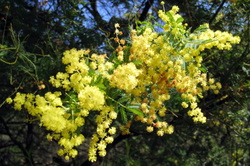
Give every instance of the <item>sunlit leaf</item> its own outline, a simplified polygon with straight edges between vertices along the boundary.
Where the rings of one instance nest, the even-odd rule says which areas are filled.
[[[140,110],[132,108],[127,108],[127,110],[137,115],[142,116],[144,115],[143,112],[140,111]]]

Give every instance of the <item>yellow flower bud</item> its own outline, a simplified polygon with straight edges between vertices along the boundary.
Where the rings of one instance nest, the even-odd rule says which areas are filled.
[[[149,126],[146,128],[147,132],[151,133],[152,131],[153,133],[154,128],[151,126]]]

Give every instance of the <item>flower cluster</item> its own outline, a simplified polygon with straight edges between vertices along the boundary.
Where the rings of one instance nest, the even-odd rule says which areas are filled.
[[[98,111],[99,113],[96,118],[97,125],[96,132],[93,136],[93,138],[90,144],[89,153],[89,157],[90,161],[95,161],[97,150],[100,156],[105,156],[105,149],[107,144],[112,143],[114,138],[112,137],[116,132],[116,128],[111,126],[113,120],[117,118],[117,114],[114,110],[112,106],[106,106],[105,93],[100,88],[95,85],[97,78],[100,74],[105,78],[107,75],[107,70],[112,68],[113,64],[104,60],[105,56],[93,54],[91,57],[92,63],[87,62],[88,58],[86,57],[90,52],[87,50],[79,50],[73,49],[65,52],[62,61],[66,66],[66,73],[58,72],[55,77],[51,76],[50,81],[53,86],[57,88],[63,88],[67,99],[63,101],[61,96],[61,92],[48,92],[43,96],[31,94],[25,94],[17,93],[14,99],[14,109],[18,110],[25,109],[34,117],[38,117],[40,121],[40,125],[44,127],[51,132],[47,135],[48,140],[55,139],[62,148],[58,151],[58,155],[64,155],[66,160],[79,154],[75,148],[75,147],[79,146],[85,139],[85,137],[77,131],[85,125],[85,118],[94,111]],[[12,101],[9,97],[7,101],[10,104]],[[102,146],[104,148],[98,148]]]
[[[58,72],[55,76],[51,76],[50,82],[55,88],[60,88],[62,92],[48,92],[43,96],[31,94],[25,94],[17,93],[13,100],[9,98],[5,101],[8,103],[14,102],[14,110],[26,109],[28,113],[40,120],[40,125],[46,128],[51,133],[47,135],[48,140],[57,140],[58,144],[63,148],[58,151],[58,155],[64,155],[66,159],[77,156],[76,147],[82,144],[85,138],[79,131],[85,125],[85,121],[92,118],[95,123],[96,128],[91,138],[89,148],[89,160],[93,162],[97,160],[97,155],[102,156],[106,155],[106,147],[113,142],[117,132],[117,127],[121,129],[121,134],[129,134],[132,121],[139,121],[145,125],[145,131],[150,133],[155,131],[158,136],[162,136],[165,134],[172,134],[174,131],[174,127],[168,123],[168,118],[167,114],[172,111],[170,103],[177,102],[179,110],[186,111],[188,116],[192,117],[194,122],[206,123],[206,118],[202,111],[198,106],[198,100],[202,95],[203,91],[212,90],[216,95],[222,87],[220,83],[211,78],[207,79],[207,75],[200,70],[203,59],[201,55],[202,51],[216,47],[219,49],[231,49],[231,44],[239,43],[240,39],[226,32],[214,31],[210,30],[207,24],[200,27],[192,33],[188,31],[183,23],[183,18],[177,13],[179,8],[175,5],[169,12],[159,11],[159,16],[165,24],[162,27],[162,32],[155,32],[154,26],[146,25],[143,27],[143,31],[138,32],[135,30],[131,30],[131,44],[126,46],[126,41],[118,37],[123,33],[118,29],[120,24],[115,24],[115,32],[116,36],[114,39],[118,46],[115,51],[117,57],[111,58],[105,54],[104,55],[90,54],[90,50],[80,50],[72,49],[64,52],[62,62],[66,65],[65,72]],[[114,121],[119,120],[118,116],[119,112],[124,120],[115,124]],[[133,104],[138,106],[135,108],[129,108],[128,106]],[[128,111],[133,116],[126,116]],[[117,95],[116,92],[123,93]],[[180,100],[175,100],[178,96]],[[119,126],[117,124],[126,123]],[[123,51],[129,47],[129,50]]]
[[[199,32],[199,28],[194,33],[190,33],[182,23],[183,20],[180,15],[175,13],[180,9],[176,6],[173,6],[172,10],[171,10],[165,14],[163,11],[159,11],[159,17],[166,23],[162,28],[165,33],[156,33],[152,27],[148,26],[142,34],[138,35],[135,32],[131,34],[132,40],[131,53],[129,57],[131,61],[135,60],[140,61],[143,65],[140,66],[141,73],[138,78],[138,86],[130,92],[136,97],[136,100],[141,102],[141,109],[145,116],[138,116],[135,118],[143,123],[149,124],[146,129],[149,133],[156,129],[159,136],[161,136],[165,133],[169,134],[173,132],[173,126],[168,125],[166,121],[161,121],[159,117],[165,117],[168,109],[172,109],[165,103],[168,101],[172,101],[172,97],[176,97],[176,93],[180,94],[183,101],[179,104],[185,109],[189,109],[187,113],[192,117],[194,122],[206,123],[206,118],[197,105],[198,98],[202,96],[202,92],[211,89],[216,95],[222,87],[220,83],[211,78],[208,81],[206,73],[202,73],[200,69],[203,58],[200,53],[205,49],[210,49],[215,46],[221,49],[227,49],[231,48],[231,44],[239,43],[240,39],[226,32],[214,31],[210,30],[207,24],[201,26]]]
[[[72,117],[68,109],[63,106],[63,103],[60,97],[62,92],[58,92],[50,93],[52,92],[47,92],[44,97],[39,95],[29,94],[25,94],[17,93],[14,99],[14,109],[18,110],[22,110],[22,107],[28,111],[28,113],[39,118],[40,120],[40,125],[45,127],[48,131],[53,131],[53,135],[49,134],[48,137],[50,140],[53,139],[57,140],[58,142],[64,149],[59,150],[58,154],[66,154],[65,158],[74,157],[78,154],[74,147],[79,146],[85,139],[82,134],[76,134],[76,130],[84,124],[84,119],[81,117]]]
[[[117,67],[114,71],[110,78],[110,86],[112,87],[116,87],[120,89],[126,90],[128,92],[132,90],[137,86],[138,82],[137,78],[141,72],[139,69],[137,69],[134,63],[129,63],[127,64],[123,64]]]

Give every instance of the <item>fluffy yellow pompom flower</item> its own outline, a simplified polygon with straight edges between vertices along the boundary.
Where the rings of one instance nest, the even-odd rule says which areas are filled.
[[[149,126],[146,128],[147,132],[151,133],[152,131],[153,133],[154,128],[151,126]]]
[[[16,97],[14,99],[14,109],[17,110],[21,110],[22,109],[22,105],[26,102],[25,101],[26,94],[22,94],[18,92],[16,95]]]
[[[11,104],[13,102],[12,97],[11,99],[10,97],[6,99],[6,103]]]
[[[105,103],[104,94],[100,91],[98,87],[92,86],[86,86],[84,89],[79,92],[78,97],[78,98],[80,102],[80,106],[85,109],[90,110],[101,110],[103,106]]]
[[[129,64],[124,64],[119,66],[114,70],[113,74],[110,78],[110,86],[115,87],[119,87],[117,88],[122,89],[128,91],[129,91],[133,89],[137,86],[138,81],[137,79],[138,75],[142,72],[138,69],[137,69],[134,63],[127,63]]]
[[[181,102],[183,103],[181,104],[183,108],[187,108],[188,106],[189,105],[185,102]]]
[[[161,129],[157,131],[157,135],[159,136],[163,136],[164,135],[164,131]]]
[[[115,127],[111,127],[108,131],[108,133],[112,135],[116,133],[116,128]]]
[[[106,143],[111,144],[114,140],[114,138],[110,136],[105,138]]]
[[[115,111],[111,111],[109,114],[109,117],[112,119],[116,119],[117,117],[117,113]]]
[[[55,107],[51,107],[47,109],[45,108],[43,109],[46,109],[44,113],[41,117],[41,121],[42,125],[46,127],[49,131],[50,130],[57,132],[61,132],[66,126],[65,117],[64,119],[63,114],[64,110],[60,108]]]

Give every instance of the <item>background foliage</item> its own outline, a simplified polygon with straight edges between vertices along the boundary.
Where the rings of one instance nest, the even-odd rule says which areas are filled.
[[[81,147],[79,157],[73,160],[66,161],[56,155],[57,147],[53,142],[46,141],[44,129],[34,122],[29,121],[29,116],[24,112],[14,112],[12,108],[4,103],[5,99],[17,91],[26,92],[35,92],[43,95],[45,91],[53,88],[46,82],[48,78],[64,68],[61,62],[62,51],[72,48],[89,48],[98,52],[109,52],[114,44],[112,40],[115,31],[114,24],[118,22],[123,29],[125,38],[128,34],[128,29],[137,26],[136,21],[144,21],[152,15],[157,23],[157,12],[160,7],[160,2],[156,0],[135,0],[122,1],[112,0],[108,2],[100,0],[91,0],[87,1],[75,0],[64,1],[60,0],[19,0],[0,1],[0,17],[1,21],[0,38],[0,118],[0,165],[91,165],[87,160],[85,146]],[[204,51],[204,65],[212,77],[219,78],[223,88],[220,94],[216,95],[207,93],[199,105],[203,110],[208,120],[206,124],[193,124],[190,119],[184,116],[182,119],[174,120],[175,130],[174,134],[161,137],[135,132],[126,136],[119,135],[109,147],[108,155],[104,158],[100,158],[96,164],[103,165],[150,165],[247,165],[250,161],[249,141],[250,133],[249,90],[250,84],[249,80],[250,72],[249,50],[250,42],[250,4],[248,0],[189,0],[169,0],[164,3],[167,11],[174,5],[180,6],[180,12],[187,22],[189,27],[193,29],[204,23],[209,23],[212,30],[228,31],[233,34],[241,37],[241,43],[229,51],[220,51],[216,50]]]

